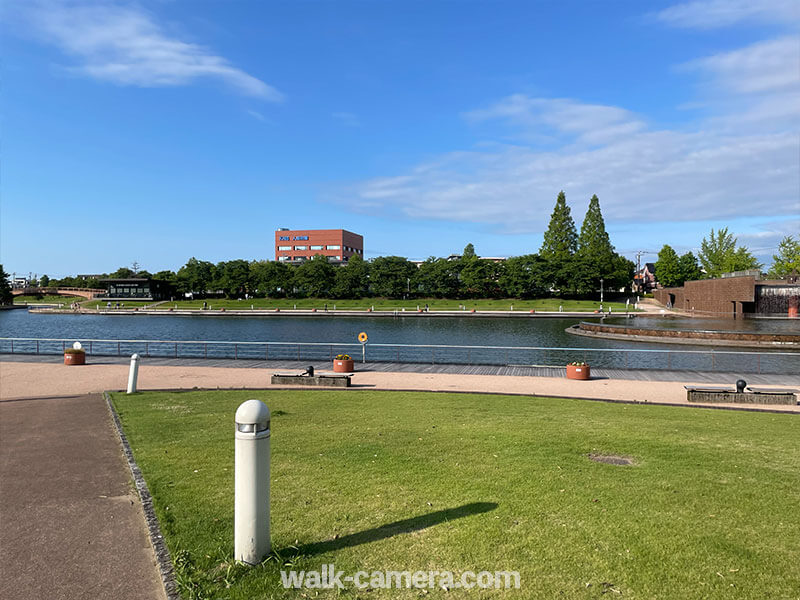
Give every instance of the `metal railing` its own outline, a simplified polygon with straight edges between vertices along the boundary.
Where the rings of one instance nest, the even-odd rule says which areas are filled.
[[[146,357],[281,360],[331,360],[338,354],[349,354],[357,361],[433,364],[489,365],[529,367],[539,366],[559,367],[573,361],[585,361],[595,368],[677,370],[786,374],[800,373],[800,352],[713,350],[563,348],[545,347],[388,344],[370,343],[363,346],[357,343],[150,340],[121,340],[38,338],[0,338],[0,353],[23,354],[59,354],[79,340],[89,355],[126,356],[136,353]]]

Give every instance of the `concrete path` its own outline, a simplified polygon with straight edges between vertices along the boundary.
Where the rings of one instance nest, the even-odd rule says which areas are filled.
[[[710,380],[687,374],[686,379],[665,381],[618,379],[593,370],[593,379],[589,381],[569,381],[560,373],[553,373],[548,376],[443,372],[434,365],[404,365],[409,369],[401,372],[387,372],[375,369],[368,363],[357,366],[352,381],[355,388],[362,389],[481,392],[571,397],[632,402],[687,405],[685,385],[708,385]],[[0,361],[0,398],[84,393],[126,389],[129,365],[110,362],[98,363],[91,359],[88,365],[68,368],[59,362],[18,362]],[[309,364],[314,364],[319,373],[330,370],[330,363],[288,363],[277,365],[261,361],[252,361],[262,368],[247,365],[231,367],[195,366],[190,363],[159,364],[160,359],[142,359],[139,374],[139,389],[188,389],[195,388],[215,389],[270,388],[269,377],[272,372],[297,372]],[[799,388],[800,379],[794,375],[764,377],[765,381],[748,381],[764,388]],[[800,413],[799,405],[730,405],[738,408],[779,410]],[[727,374],[717,383],[725,383],[732,388],[736,377]],[[410,371],[415,366],[419,371]]]
[[[0,598],[64,600],[111,598],[118,600],[157,600],[165,597],[138,497],[131,485],[131,477],[102,396],[94,394],[75,397],[37,398],[0,401],[0,514],[3,522],[0,531]],[[26,378],[33,396],[37,388],[35,380]]]

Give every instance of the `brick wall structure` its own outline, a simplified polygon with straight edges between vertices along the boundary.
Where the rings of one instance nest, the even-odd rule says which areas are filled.
[[[691,281],[685,282],[684,286],[658,289],[654,291],[654,299],[665,306],[670,306],[677,310],[707,316],[731,317],[735,318],[750,314],[765,314],[785,316],[796,316],[800,295],[800,284],[777,281],[756,280],[755,276],[743,276]]]

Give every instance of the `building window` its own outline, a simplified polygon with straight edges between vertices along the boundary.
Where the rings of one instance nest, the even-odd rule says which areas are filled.
[[[296,241],[306,241],[310,238],[307,236],[295,236],[293,239]]]
[[[292,247],[290,246],[278,246],[278,250],[281,251],[288,251],[292,249]]]
[[[310,248],[312,250],[323,250],[325,246],[321,245],[311,245]]]
[[[298,245],[300,246],[296,246],[293,248],[297,251],[302,250],[307,250],[307,246],[303,245]]]
[[[340,250],[340,245],[327,245],[327,250]]]
[[[278,259],[280,261],[285,261],[289,260],[289,257],[287,256],[279,256]]]
[[[279,241],[290,241],[290,236],[279,236]]]

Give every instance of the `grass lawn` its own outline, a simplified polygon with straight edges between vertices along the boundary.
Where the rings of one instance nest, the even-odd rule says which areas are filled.
[[[124,309],[139,308],[153,304],[153,301],[143,301],[125,300],[119,302],[124,304]],[[109,301],[105,300],[93,300],[82,304],[82,308],[97,309],[98,305],[101,310],[105,310]],[[114,307],[118,301],[111,301],[112,306],[109,310],[115,310]]]
[[[430,299],[396,300],[381,298],[341,299],[336,300],[315,298],[299,299],[276,299],[256,298],[247,300],[205,299],[212,310],[221,308],[247,310],[252,306],[256,308],[269,309],[279,308],[284,309],[307,309],[316,308],[321,311],[327,303],[328,310],[333,310],[334,304],[337,309],[352,310],[365,310],[374,306],[374,310],[417,310],[418,306],[423,308],[427,303],[430,311],[445,310],[461,310],[462,305],[469,309],[510,311],[512,304],[515,311],[528,311],[532,309],[543,311],[558,311],[561,305],[564,311],[593,311],[599,309],[599,301],[563,300],[551,298],[531,300],[507,299],[452,300],[448,299]],[[187,309],[198,309],[203,307],[204,300],[166,302],[154,308],[166,310],[170,308]],[[624,312],[626,308],[625,302],[618,303],[603,302],[604,311]],[[628,312],[634,312],[632,304]]]
[[[40,303],[55,304],[63,304],[68,305],[73,302],[78,301],[80,302],[85,300],[85,298],[78,296],[52,295],[35,296],[31,295],[19,295],[14,297],[14,304],[36,304]]]
[[[329,563],[350,574],[362,569],[483,571],[517,570],[521,575],[521,590],[430,590],[429,597],[454,598],[519,597],[532,598],[796,598],[800,585],[800,422],[796,416],[525,397],[362,391],[201,391],[116,394],[112,397],[151,493],[185,598],[300,598],[300,592],[281,588],[280,569],[316,570]],[[264,400],[272,411],[272,558],[254,569],[233,563],[233,416],[238,405],[249,397]],[[352,586],[345,592],[320,591],[320,597],[419,598],[420,590],[355,590]],[[613,453],[634,458],[636,466],[603,465],[589,460],[588,453]],[[306,597],[315,597],[316,590],[302,590]]]

